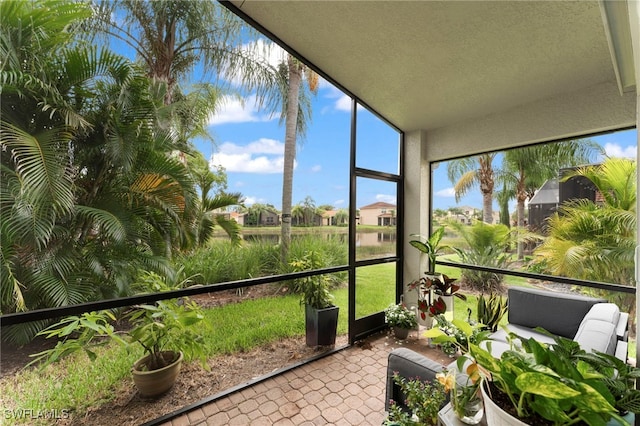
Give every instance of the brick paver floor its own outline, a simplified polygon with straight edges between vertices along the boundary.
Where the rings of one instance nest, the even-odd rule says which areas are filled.
[[[202,406],[163,424],[163,426],[208,425],[310,425],[381,425],[386,415],[384,408],[387,358],[391,349],[407,344],[387,335],[379,335],[368,339],[364,345],[355,345],[334,354],[299,367]],[[420,343],[412,336],[413,344]]]

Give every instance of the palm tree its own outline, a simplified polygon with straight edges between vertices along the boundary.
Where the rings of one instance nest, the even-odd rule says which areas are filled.
[[[282,212],[281,239],[281,260],[283,264],[288,264],[288,256],[291,237],[291,230],[293,174],[296,151],[296,141],[298,135],[303,136],[306,129],[306,124],[310,117],[310,107],[309,98],[305,90],[301,90],[303,75],[306,75],[309,89],[312,93],[316,93],[318,85],[318,75],[292,56],[288,54],[286,66],[286,74],[284,63],[280,68],[281,75],[286,76],[283,80],[287,82],[284,99],[285,143],[283,177]]]
[[[477,156],[463,158],[450,161],[447,165],[447,171],[449,180],[454,183],[454,187],[456,202],[470,190],[478,184],[482,195],[482,200],[483,221],[486,223],[493,223],[493,208],[492,204],[493,200],[494,182],[495,178],[492,163],[497,153],[488,153]]]
[[[1,92],[0,147],[5,155],[1,156],[0,199],[2,246],[0,300],[2,312],[68,305],[129,294],[129,284],[139,269],[153,270],[171,276],[172,272],[167,259],[174,245],[186,239],[194,226],[197,201],[194,183],[181,159],[173,155],[181,143],[158,117],[163,115],[163,84],[154,84],[125,58],[77,42],[66,31],[90,13],[83,3],[39,2],[0,2],[0,43],[8,59],[0,73]],[[41,322],[11,329],[5,336],[25,341],[42,327]]]
[[[580,168],[565,177],[584,176],[592,182],[602,196],[603,202],[599,203],[583,199],[573,201],[560,207],[559,212],[550,218],[548,224],[549,236],[534,253],[544,259],[548,269],[553,274],[591,280],[631,285],[634,281],[634,254],[636,243],[636,162],[628,159],[610,158],[601,165]]]
[[[546,180],[557,176],[561,168],[589,163],[596,154],[601,154],[602,150],[594,141],[582,139],[578,139],[514,149],[505,152],[503,159],[503,166],[500,172],[499,180],[506,185],[506,191],[514,191],[517,204],[517,226],[524,229],[525,211],[525,201],[533,197],[535,191],[543,185]],[[524,255],[522,238],[518,242],[518,259],[523,259]]]
[[[348,223],[349,219],[349,214],[348,209],[342,209],[336,210],[335,219],[335,225],[344,225]]]
[[[312,226],[313,224],[314,216],[318,210],[315,205],[315,201],[308,195],[301,203],[303,211],[304,221],[305,226]]]
[[[215,224],[219,225],[227,234],[235,245],[241,242],[241,229],[235,220],[229,219],[221,211],[233,206],[242,206],[243,196],[239,193],[226,193],[227,182],[226,175],[220,167],[217,174],[213,172],[205,158],[198,150],[191,154],[187,163],[192,177],[199,189],[200,196],[197,232],[197,245],[203,245],[211,237]],[[209,194],[216,193],[213,197]]]
[[[293,206],[291,210],[291,214],[292,220],[295,219],[294,221],[296,225],[300,226],[304,224],[305,214],[305,209],[303,205],[301,204],[297,204]]]
[[[119,40],[135,51],[137,58],[143,62],[150,77],[166,83],[165,104],[171,104],[176,93],[176,85],[198,66],[203,70],[205,78],[216,73],[221,77],[238,82],[247,92],[256,91],[259,99],[266,100],[271,110],[276,110],[279,100],[277,74],[269,64],[261,59],[257,47],[252,49],[242,43],[247,34],[254,31],[240,19],[225,8],[213,1],[188,1],[156,0],[151,2],[140,0],[102,0],[91,22],[93,29]]]
[[[637,190],[636,183],[637,167],[635,161],[618,158],[610,158],[598,166],[583,167],[566,176],[567,179],[573,176],[584,176],[592,182],[602,196],[602,201],[576,200],[560,207],[559,211],[548,219],[549,237],[534,252],[540,263],[552,274],[602,282],[634,285],[635,281],[634,275],[635,267],[634,256],[636,245],[636,204]],[[635,311],[635,295],[622,295],[616,292],[616,295],[607,294],[613,301],[631,312]]]
[[[461,262],[469,264],[492,267],[498,269],[503,269],[508,266],[510,257],[508,250],[512,240],[512,236],[508,227],[502,224],[489,224],[479,221],[470,226],[451,220],[450,225],[468,244],[464,249],[456,247],[454,249],[460,257]],[[461,281],[473,289],[485,293],[502,292],[503,275],[491,272],[471,270],[463,270],[461,274]]]

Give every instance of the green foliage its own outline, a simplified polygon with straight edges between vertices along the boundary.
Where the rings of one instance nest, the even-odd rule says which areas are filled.
[[[42,362],[41,366],[45,366],[77,351],[84,350],[92,361],[96,360],[95,347],[104,346],[110,339],[126,347],[139,344],[150,358],[146,368],[153,370],[166,366],[165,359],[159,354],[165,350],[182,351],[187,359],[199,358],[205,367],[206,353],[203,349],[202,324],[204,317],[203,311],[196,303],[183,299],[158,301],[155,305],[138,305],[123,318],[131,323],[131,328],[124,333],[116,332],[112,324],[116,319],[112,312],[106,311],[85,313],[80,316],[70,316],[38,333],[48,338],[60,339],[54,348],[32,355],[36,358],[29,364]],[[159,275],[149,272],[140,275],[149,288],[162,288],[167,284]],[[126,334],[125,338],[120,336]]]
[[[300,302],[303,305],[308,305],[316,309],[323,309],[332,306],[333,302],[333,297],[329,291],[331,282],[330,277],[325,274],[319,274],[296,279],[295,282],[296,288],[300,289],[302,294]],[[290,266],[294,272],[299,272],[317,269],[324,264],[320,253],[312,251],[307,253],[300,259],[290,261]]]
[[[193,282],[197,284],[209,284],[253,278],[278,273],[279,269],[279,256],[277,246],[264,243],[254,243],[237,246],[225,240],[215,239],[204,246],[197,248],[190,252],[182,254],[176,257],[174,263],[183,265],[185,275],[193,277]]]
[[[297,271],[292,269],[291,265],[280,265],[279,247],[272,243],[261,241],[255,241],[238,246],[233,245],[228,242],[215,239],[205,246],[197,248],[190,252],[176,257],[174,263],[183,266],[185,276],[193,276],[192,281],[197,284],[208,284],[232,281]],[[312,251],[323,254],[317,260],[323,262],[315,264],[320,268],[347,264],[347,248],[339,235],[324,237],[319,234],[306,235],[294,237],[290,248],[290,259],[295,260],[303,258],[307,252]],[[332,287],[345,280],[346,276],[342,274],[333,274],[330,279]],[[291,283],[290,290],[297,293],[301,291],[295,283]]]
[[[417,320],[415,312],[408,309],[404,303],[400,303],[398,304],[392,304],[384,310],[385,317],[385,321],[389,326],[393,327],[397,327],[409,329],[415,328],[417,325]]]
[[[422,236],[418,234],[411,234],[412,237],[417,237],[416,239],[408,241],[409,243],[423,253],[427,254],[429,260],[427,273],[431,274],[435,273],[436,259],[438,254],[440,254],[447,247],[439,246],[445,231],[445,227],[440,227],[433,232],[429,237]]]
[[[514,235],[509,228],[501,224],[493,225],[477,221],[470,226],[451,221],[451,226],[463,237],[467,244],[466,248],[454,248],[460,257],[461,262],[469,264],[504,269],[510,264],[510,258],[509,249]],[[465,269],[461,273],[461,281],[467,286],[484,293],[501,292],[504,275],[491,272]]]
[[[597,366],[575,342],[557,336],[552,345],[542,344],[533,339],[524,339],[511,334],[512,348],[504,352],[499,359],[494,357],[486,350],[474,344],[470,345],[469,355],[485,370],[490,374],[492,382],[500,392],[507,396],[518,413],[518,417],[524,420],[531,416],[538,415],[556,424],[571,424],[582,421],[589,425],[604,425],[611,417],[622,422],[616,407],[616,395],[608,388],[622,386],[635,394],[640,391],[630,390],[630,377],[619,377],[614,374],[603,375],[602,364],[610,366],[610,373],[616,364],[610,364],[611,359],[597,355],[593,356],[606,361]],[[629,367],[629,373],[637,378],[638,370],[634,367]],[[637,396],[630,398],[637,401]],[[512,339],[518,339],[518,344]]]
[[[198,199],[193,181],[186,166],[174,153],[188,149],[167,124],[168,113],[162,102],[166,87],[147,78],[144,72],[125,58],[78,41],[80,19],[86,18],[91,11],[85,3],[43,0],[31,2],[2,2],[0,38],[3,52],[10,58],[0,72],[1,96],[0,142],[2,147],[0,189],[3,242],[1,256],[0,310],[5,312],[69,305],[132,294],[129,285],[141,268],[164,274],[171,274],[168,259],[176,248],[187,246],[194,238]],[[25,343],[39,329],[32,325],[12,327],[3,337]]]
[[[634,284],[634,254],[636,243],[636,162],[626,159],[612,158],[606,160],[602,165],[581,168],[567,178],[574,176],[585,177],[592,181],[602,195],[605,203],[595,203],[586,199],[578,200],[562,206],[557,214],[548,219],[549,236],[535,251],[536,261],[540,260],[550,274],[590,280],[630,285]]]
[[[393,377],[394,382],[398,385],[405,396],[405,405],[410,408],[410,412],[404,412],[393,400],[391,404],[389,415],[384,424],[388,426],[408,426],[429,425],[434,426],[438,424],[438,413],[445,401],[446,395],[443,385],[436,381],[432,382],[415,379],[408,379],[400,376],[396,373]],[[417,421],[412,418],[412,414],[417,416]]]
[[[636,389],[635,384],[640,377],[640,369],[636,368],[616,357],[608,354],[596,352],[589,353],[579,352],[574,355],[574,360],[579,361],[585,361],[603,376],[604,383],[607,388],[614,398],[614,405],[617,410],[622,413],[627,412],[640,413],[640,391]]]
[[[502,297],[494,293],[487,296],[479,295],[477,303],[477,321],[485,326],[489,330],[493,332],[497,331],[499,325],[508,308],[508,301]]]

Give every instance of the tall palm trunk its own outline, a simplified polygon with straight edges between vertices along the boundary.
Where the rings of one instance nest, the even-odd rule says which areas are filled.
[[[483,155],[478,158],[480,167],[479,170],[479,177],[480,189],[482,194],[483,212],[483,222],[490,224],[493,224],[493,203],[494,181],[494,175],[492,165],[493,155]]]
[[[517,222],[518,232],[521,233],[525,226],[525,202],[527,198],[527,194],[525,188],[525,184],[523,180],[518,182],[517,187],[516,199],[517,201]],[[518,238],[517,245],[517,256],[518,260],[524,259],[524,243],[522,238]]]
[[[285,144],[284,159],[283,182],[282,207],[281,244],[281,260],[283,264],[287,264],[291,235],[292,186],[293,178],[293,171],[296,152],[296,142],[300,87],[302,82],[303,65],[294,58],[289,55],[287,60],[288,68],[288,81],[287,104],[285,123]]]

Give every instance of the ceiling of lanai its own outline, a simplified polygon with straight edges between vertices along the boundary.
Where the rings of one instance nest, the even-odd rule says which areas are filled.
[[[636,90],[626,2],[601,3],[594,1],[358,1],[255,1],[232,0],[231,4],[274,35],[284,43],[402,130],[433,129],[449,126],[457,122],[504,111],[517,106],[611,82],[614,90],[623,92]]]

